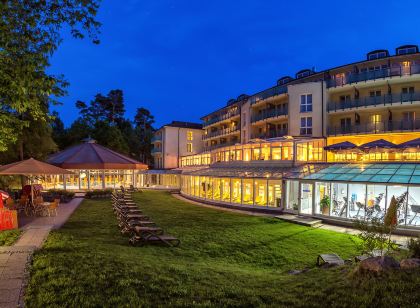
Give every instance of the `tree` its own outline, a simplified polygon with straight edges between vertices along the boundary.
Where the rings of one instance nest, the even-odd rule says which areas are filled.
[[[138,108],[136,114],[134,118],[136,139],[140,142],[138,151],[139,155],[138,159],[143,162],[149,164],[152,162],[152,157],[151,153],[152,147],[151,140],[153,136],[154,130],[153,126],[154,122],[154,118],[149,110],[143,108]]]
[[[66,26],[70,28],[71,34],[77,38],[84,38],[86,33],[94,43],[98,43],[97,35],[100,24],[94,19],[98,9],[98,2],[94,0],[45,0],[41,1],[25,0],[5,0],[0,3],[0,104],[0,151],[6,151],[11,145],[16,143],[24,130],[29,128],[31,118],[35,121],[48,122],[48,105],[58,103],[51,97],[59,97],[65,94],[64,89],[67,85],[62,76],[56,76],[46,73],[50,57],[58,47],[62,39],[62,28]]]

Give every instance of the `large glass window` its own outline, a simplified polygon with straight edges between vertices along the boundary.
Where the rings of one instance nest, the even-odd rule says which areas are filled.
[[[231,202],[231,186],[230,179],[228,178],[223,178],[221,179],[222,195],[222,201],[227,202]]]
[[[270,154],[270,147],[267,145],[266,145],[261,148],[261,159],[264,160],[269,160],[271,159]]]
[[[412,226],[420,226],[420,187],[409,187],[408,207],[407,211],[406,224]]]
[[[286,209],[289,210],[294,211],[298,211],[299,207],[298,197],[299,195],[298,190],[299,192],[299,181],[288,181],[290,180],[286,181]]]
[[[336,183],[331,183],[331,216],[339,217],[343,217],[343,218],[347,217],[347,203],[348,199],[347,192],[347,184],[343,183],[339,183],[335,182]]]
[[[316,182],[315,185],[315,213],[318,214],[326,215],[330,215],[331,204],[330,195],[330,183],[324,182]]]
[[[305,214],[312,214],[313,196],[313,184],[311,183],[301,183],[301,198],[300,213]]]
[[[349,217],[355,219],[364,219],[365,214],[366,194],[366,185],[364,184],[349,184],[349,202],[348,206],[349,210]]]
[[[260,160],[260,155],[261,151],[259,147],[257,148],[253,148],[252,151],[252,160]]]
[[[369,219],[374,218],[378,218],[383,219],[385,214],[386,206],[386,185],[367,185],[367,197],[366,214],[366,218]]]
[[[257,179],[254,181],[255,185],[255,205],[263,206],[267,206],[267,180],[263,179]]]
[[[253,193],[254,195],[253,186],[253,179],[244,179],[243,182],[243,198],[242,203],[244,204],[251,205],[254,203],[253,200]]]
[[[213,193],[213,199],[216,200],[220,200],[221,198],[221,183],[220,178],[214,178],[212,179]]]
[[[212,182],[210,177],[205,177],[206,196],[206,199],[212,199],[213,191],[212,186],[213,188],[212,183]]]
[[[241,179],[237,178],[233,178],[235,179],[232,179],[232,202],[237,203],[241,203],[242,190],[241,189]]]
[[[205,177],[200,176],[200,196],[201,198],[205,198],[206,196],[206,182]]]
[[[200,192],[200,181],[199,176],[195,176],[194,179],[194,195],[198,197]]]
[[[269,180],[268,183],[268,206],[273,207],[280,207],[281,205],[281,180]]]

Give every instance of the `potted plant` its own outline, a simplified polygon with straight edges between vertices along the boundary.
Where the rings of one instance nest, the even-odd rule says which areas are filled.
[[[329,215],[330,201],[330,199],[328,195],[326,195],[321,199],[320,204],[320,209],[322,214],[325,215]]]

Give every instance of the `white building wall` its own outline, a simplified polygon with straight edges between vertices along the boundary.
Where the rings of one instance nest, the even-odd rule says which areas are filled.
[[[178,166],[180,156],[190,155],[197,154],[203,151],[203,143],[202,138],[204,131],[200,129],[181,128],[177,127],[165,126],[164,128],[162,144],[163,144],[163,168],[168,169],[177,168]],[[193,132],[193,140],[187,140],[187,136],[188,132]],[[192,152],[187,152],[187,144],[192,142]]]
[[[251,111],[250,102],[248,101],[241,106],[241,124],[240,122],[241,128],[241,144],[246,143],[250,140],[251,130]]]
[[[312,137],[322,137],[325,135],[326,113],[326,92],[325,83],[321,81],[317,82],[311,82],[292,85],[288,85],[289,104],[288,102],[289,114],[289,120],[288,124],[289,128],[289,134],[292,136],[300,136],[301,120],[302,117],[312,117]],[[312,94],[312,112],[300,112],[301,95],[305,95],[306,94]]]

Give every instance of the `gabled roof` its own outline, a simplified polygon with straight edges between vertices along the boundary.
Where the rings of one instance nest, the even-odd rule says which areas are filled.
[[[95,143],[94,141],[90,141],[69,148],[50,156],[47,160],[48,163],[67,169],[131,169],[129,170],[138,169],[147,169],[147,165],[121,154]]]

